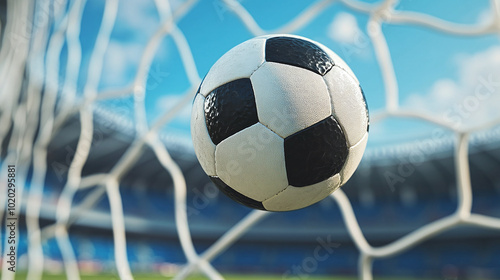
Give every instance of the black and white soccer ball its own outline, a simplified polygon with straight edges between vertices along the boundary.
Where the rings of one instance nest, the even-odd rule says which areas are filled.
[[[234,200],[249,207],[271,211],[288,211],[302,208],[322,200],[345,183],[355,171],[363,155],[367,142],[369,122],[368,111],[362,90],[357,79],[347,64],[332,51],[319,43],[302,37],[289,35],[271,35],[254,38],[240,44],[229,51],[214,64],[202,82],[193,103],[191,129],[195,152],[203,169],[220,190]]]

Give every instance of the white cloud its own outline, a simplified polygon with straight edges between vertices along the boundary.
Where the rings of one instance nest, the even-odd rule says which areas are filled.
[[[158,13],[156,6],[153,0],[136,1],[137,0],[125,0],[120,2],[119,10],[117,20],[115,27],[116,35],[111,38],[104,60],[103,83],[106,87],[111,87],[124,86],[130,84],[135,77],[140,60],[143,55],[144,50],[151,37],[160,25]],[[153,65],[159,61],[163,62],[170,51],[166,44],[162,44],[156,51]],[[180,5],[179,0],[175,0],[174,6]]]
[[[130,39],[137,40],[143,40],[148,38],[159,26],[159,17],[153,0],[143,0],[139,1],[135,0],[126,0],[120,2],[117,20],[117,27],[127,34]]]
[[[404,103],[404,107],[414,109],[428,113],[441,118],[456,127],[464,128],[477,126],[483,124],[492,120],[500,118],[500,47],[494,46],[484,51],[471,55],[461,55],[457,57],[458,79],[454,80],[448,79],[442,79],[435,82],[426,94],[413,94],[408,97]]]
[[[353,44],[359,41],[359,37],[364,35],[358,26],[357,21],[355,16],[349,13],[343,12],[337,14],[331,23],[328,30],[329,35],[332,39],[342,43]]]

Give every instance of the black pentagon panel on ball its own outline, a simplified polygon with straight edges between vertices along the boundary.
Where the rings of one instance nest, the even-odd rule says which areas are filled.
[[[307,69],[321,75],[325,75],[334,65],[334,62],[327,53],[315,44],[305,40],[291,37],[273,37],[266,40],[265,55],[266,61],[287,64]]]
[[[327,118],[311,126],[285,138],[284,144],[285,154],[285,161],[288,181],[290,185],[297,187],[302,187],[314,184],[322,181],[340,172],[345,163],[348,153],[348,149],[345,136],[340,126],[333,116]]]
[[[366,113],[367,119],[367,132],[369,132],[370,121],[369,116],[369,111],[365,95],[363,90],[361,86],[360,85],[361,94],[362,92],[363,99],[365,106]]]
[[[237,202],[241,204],[252,208],[261,210],[265,210],[264,206],[263,206],[262,202],[257,201],[250,198],[238,192],[230,187],[225,183],[218,177],[213,176],[209,176],[209,177],[213,183],[217,186],[219,190],[232,199]]]
[[[211,139],[215,145],[234,134],[258,122],[257,111],[253,89],[250,79],[245,78],[232,81],[216,88],[206,97],[204,105],[205,116],[207,128]]]

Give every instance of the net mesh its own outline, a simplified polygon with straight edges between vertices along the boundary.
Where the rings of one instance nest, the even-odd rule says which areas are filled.
[[[145,45],[134,80],[129,86],[98,92],[104,57],[117,16],[119,0],[106,0],[98,34],[86,69],[81,68],[82,48],[79,35],[82,28],[82,16],[87,0],[24,1],[10,0],[7,8],[7,22],[2,22],[3,40],[0,55],[0,85],[1,99],[0,134],[3,159],[0,181],[7,182],[7,164],[17,165],[17,205],[25,205],[26,226],[28,233],[28,279],[41,279],[44,267],[43,243],[54,237],[61,252],[66,276],[71,280],[80,279],[79,266],[67,231],[84,210],[90,208],[104,195],[109,199],[111,215],[116,269],[121,279],[133,279],[128,259],[123,209],[119,188],[124,175],[139,158],[144,148],[151,149],[159,162],[173,178],[175,191],[175,218],[176,228],[187,262],[173,279],[183,279],[198,270],[211,279],[224,279],[210,262],[235,242],[256,223],[268,216],[269,212],[253,211],[235,225],[200,255],[194,248],[189,228],[186,201],[186,182],[181,170],[160,140],[159,130],[175,117],[193,98],[201,81],[188,41],[176,23],[196,6],[197,0],[185,0],[173,11],[168,0],[155,0],[161,23]],[[483,215],[471,213],[472,191],[468,155],[471,133],[488,129],[500,124],[500,119],[466,129],[458,128],[441,119],[425,113],[400,109],[398,86],[389,48],[381,24],[410,25],[420,26],[439,32],[459,36],[480,36],[500,33],[500,0],[491,0],[490,5],[494,15],[489,22],[473,25],[456,24],[422,13],[396,10],[397,0],[389,0],[372,3],[349,0],[339,0],[353,12],[368,15],[366,30],[374,49],[385,87],[385,109],[372,115],[372,127],[389,118],[408,118],[421,120],[453,132],[456,138],[454,156],[457,184],[458,206],[453,214],[434,221],[384,246],[374,247],[368,243],[358,223],[349,199],[341,189],[330,195],[338,204],[348,231],[360,253],[358,266],[360,279],[372,279],[372,263],[374,259],[397,255],[442,232],[464,224],[500,230],[500,219]],[[133,114],[136,136],[134,141],[109,172],[81,176],[92,146],[95,103],[102,100],[128,97],[133,97]],[[162,40],[168,36],[172,38],[180,57],[191,86],[174,107],[149,125],[146,117],[145,100],[147,76]],[[48,146],[57,132],[68,119],[76,116],[81,123],[77,147],[68,170],[66,183],[57,201],[54,224],[40,228],[43,190],[47,172],[47,156]],[[327,7],[336,1],[325,0],[314,3],[276,30],[264,30],[239,1],[223,0],[222,4],[239,18],[244,26],[255,36],[273,33],[293,33],[311,22]],[[75,206],[73,201],[77,192],[94,187],[85,198]],[[7,198],[0,195],[0,217],[6,217]],[[82,90],[78,86],[79,74],[86,71],[86,82]],[[13,280],[15,275],[4,269],[1,278],[5,280]],[[60,59],[64,48],[67,52],[68,62]],[[6,185],[1,183],[2,193],[6,193]],[[15,216],[19,216],[21,208],[17,206]],[[30,166],[32,174],[29,183]],[[5,240],[4,248],[9,246]]]

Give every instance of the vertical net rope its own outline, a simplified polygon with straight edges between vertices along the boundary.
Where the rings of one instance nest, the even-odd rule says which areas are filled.
[[[224,279],[210,262],[235,242],[256,223],[271,213],[253,210],[200,255],[194,248],[188,225],[186,199],[186,182],[181,170],[160,140],[159,130],[175,117],[193,98],[201,79],[187,39],[176,23],[194,8],[198,0],[186,0],[173,11],[168,0],[154,0],[161,23],[145,45],[134,80],[128,87],[98,91],[103,60],[117,16],[119,0],[106,0],[98,33],[91,55],[83,91],[76,90],[82,56],[82,46],[79,40],[83,11],[88,2],[84,0],[20,1],[9,0],[7,6],[9,17],[3,23],[3,43],[0,53],[0,140],[9,142],[2,147],[4,156],[0,177],[1,182],[7,182],[7,164],[18,165],[17,182],[17,205],[26,205],[25,215],[28,238],[29,280],[41,280],[44,264],[42,245],[49,239],[55,238],[62,255],[66,277],[71,280],[81,279],[74,251],[67,231],[84,211],[92,207],[105,195],[109,199],[111,215],[116,269],[121,279],[134,279],[128,261],[123,210],[119,188],[123,176],[134,164],[145,149],[151,149],[163,168],[170,173],[174,183],[175,223],[180,242],[187,262],[174,279],[184,279],[197,270],[211,279]],[[500,219],[472,213],[472,190],[468,154],[471,133],[489,129],[500,124],[500,118],[479,126],[464,129],[456,128],[444,121],[426,113],[399,109],[399,90],[389,48],[381,24],[421,26],[434,31],[459,36],[480,36],[500,33],[500,0],[490,0],[493,15],[490,22],[474,25],[455,24],[426,14],[395,10],[398,0],[387,0],[372,4],[351,0],[326,0],[315,2],[277,30],[264,30],[237,0],[224,0],[225,5],[238,17],[243,25],[255,36],[273,33],[293,33],[311,22],[328,6],[340,2],[354,12],[369,15],[366,31],[373,46],[383,79],[385,90],[385,109],[374,114],[371,123],[375,125],[388,118],[404,118],[417,119],[453,132],[456,138],[454,157],[459,205],[454,213],[430,223],[384,246],[374,247],[368,243],[358,223],[349,199],[341,189],[330,195],[339,205],[348,231],[360,253],[358,265],[359,277],[366,280],[372,279],[372,263],[374,259],[397,255],[440,233],[465,224],[473,226],[500,230]],[[82,170],[90,152],[93,135],[93,111],[97,101],[133,96],[136,139],[109,172],[82,176]],[[181,58],[190,86],[175,106],[148,126],[145,109],[146,78],[161,42],[167,36],[171,37]],[[54,224],[40,228],[39,223],[42,198],[47,170],[47,149],[50,142],[65,122],[75,115],[79,117],[81,127],[75,155],[71,162],[66,183],[58,199]],[[93,188],[82,201],[75,205],[73,199],[77,191]],[[0,218],[6,217],[6,196],[0,197]],[[66,46],[71,63],[61,61],[62,46]],[[23,194],[30,166],[33,172],[27,194]],[[3,269],[1,280],[14,280],[14,274]],[[66,71],[64,78],[59,77],[60,68]],[[6,185],[0,184],[1,192],[6,194]],[[41,16],[45,19],[27,27]],[[56,100],[61,95],[60,106]],[[21,207],[16,207],[17,217]]]

